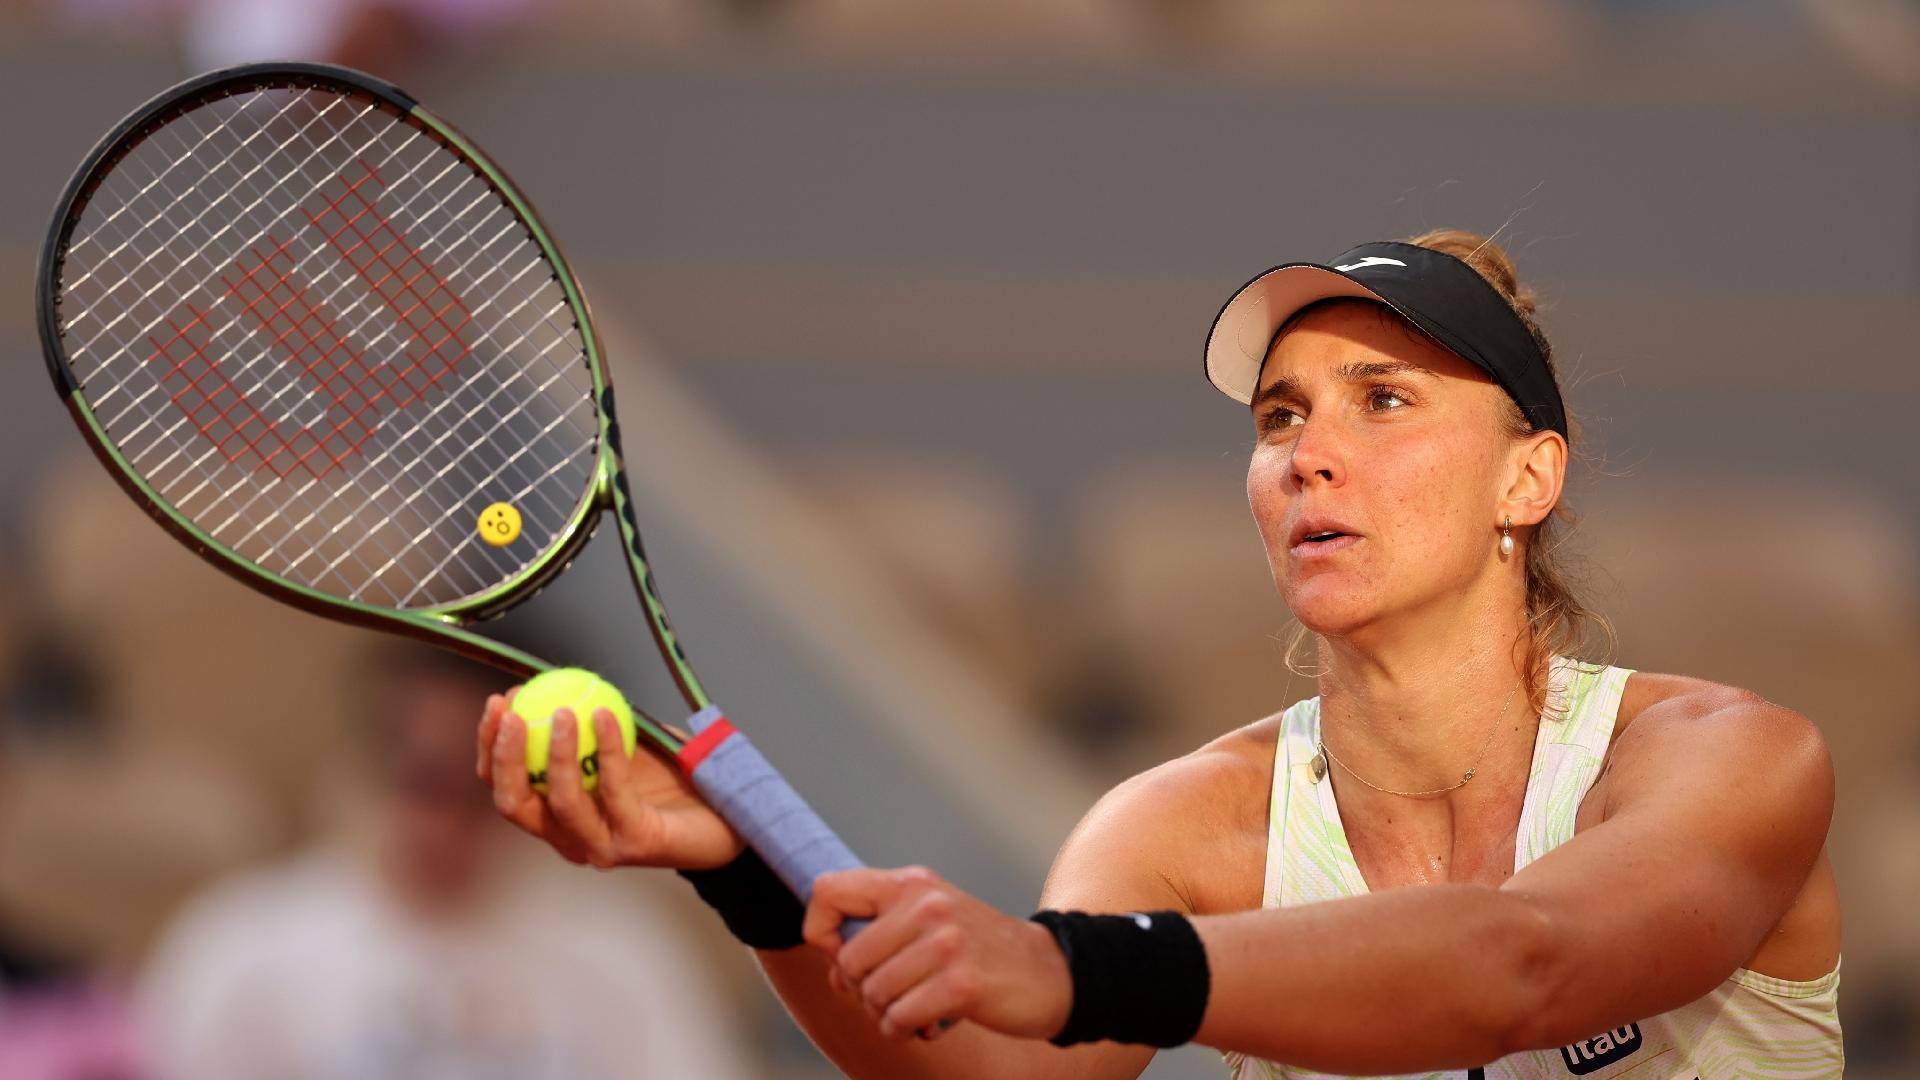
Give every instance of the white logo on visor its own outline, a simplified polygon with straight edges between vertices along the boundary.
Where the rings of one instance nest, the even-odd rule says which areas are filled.
[[[1407,264],[1399,260],[1377,256],[1368,256],[1357,262],[1334,267],[1339,271],[1346,272],[1370,266],[1383,265],[1389,265],[1405,267]]]

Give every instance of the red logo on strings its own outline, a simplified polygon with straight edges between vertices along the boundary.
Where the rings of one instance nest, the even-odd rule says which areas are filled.
[[[363,161],[357,178],[340,177],[341,191],[318,212],[300,211],[325,247],[294,246],[295,237],[255,244],[220,279],[226,294],[207,311],[185,302],[188,320],[162,319],[171,336],[149,335],[154,361],[169,365],[160,380],[171,401],[230,462],[288,477],[300,471],[318,479],[357,455],[385,418],[420,401],[469,356],[473,348],[462,337],[474,318],[452,288],[374,205],[385,185],[376,170]],[[280,415],[319,413],[308,422],[275,418]]]

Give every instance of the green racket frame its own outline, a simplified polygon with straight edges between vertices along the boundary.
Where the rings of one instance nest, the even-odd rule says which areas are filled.
[[[279,600],[329,618],[437,644],[524,679],[552,667],[548,662],[473,632],[469,627],[527,600],[564,569],[591,538],[604,510],[614,510],[629,571],[645,608],[652,637],[683,698],[694,711],[710,707],[711,698],[688,662],[662,601],[640,535],[623,461],[611,386],[583,290],[537,212],[504,172],[455,128],[396,87],[359,72],[315,64],[272,63],[244,65],[208,73],[155,97],[121,122],[89,153],[60,198],[37,273],[38,322],[44,353],[56,387],[93,452],[124,489],[155,520],[178,539],[240,581]],[[584,344],[599,416],[598,458],[594,483],[548,550],[504,582],[453,604],[409,610],[390,609],[330,595],[260,568],[210,536],[156,493],[125,459],[95,415],[68,360],[60,332],[59,292],[63,253],[92,188],[116,160],[164,120],[215,98],[271,86],[324,86],[367,97],[412,119],[423,131],[466,160],[517,211],[554,271]],[[678,752],[686,738],[636,709],[636,723],[649,742],[669,755]]]
[[[797,896],[806,900],[818,875],[862,865],[849,849],[715,706],[692,669],[665,610],[641,538],[622,456],[612,391],[583,292],[538,214],[507,177],[463,135],[397,88],[352,70],[310,64],[260,64],[224,69],[190,81],[155,98],[121,123],[88,156],[61,197],[38,269],[38,316],[43,345],[55,386],[93,451],[130,496],[176,538],[245,584],[284,602],[326,617],[437,644],[524,678],[550,667],[542,660],[474,633],[470,626],[532,596],[566,566],[590,538],[604,510],[614,510],[632,579],[645,607],[654,644],[692,712],[687,736],[636,710],[636,722],[648,746],[676,763],[710,805],[746,838]],[[453,602],[413,609],[388,608],[331,595],[263,569],[198,527],[140,476],[104,428],[73,370],[61,337],[60,292],[64,252],[88,198],[114,162],[171,118],[218,97],[273,87],[312,88],[364,99],[405,119],[465,161],[515,209],[561,286],[586,358],[599,421],[592,481],[546,550],[500,583]],[[848,920],[840,932],[849,938],[867,923]]]

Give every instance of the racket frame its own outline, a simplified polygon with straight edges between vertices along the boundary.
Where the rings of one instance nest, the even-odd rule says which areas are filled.
[[[37,274],[39,326],[46,358],[57,389],[97,457],[135,502],[178,540],[249,587],[322,617],[426,641],[524,678],[551,666],[536,657],[473,633],[468,624],[500,613],[530,597],[567,566],[596,529],[601,511],[614,511],[630,574],[648,614],[649,629],[664,663],[691,709],[691,738],[635,710],[635,720],[649,748],[678,763],[699,792],[757,849],[783,881],[805,902],[819,874],[861,866],[860,861],[746,738],[727,723],[690,667],[661,600],[641,540],[622,457],[613,396],[583,291],[536,211],[503,171],[458,131],[394,86],[360,73],[323,65],[270,63],[245,65],[209,73],[162,93],[131,114],[90,152],[61,197]],[[511,205],[544,255],[567,298],[590,370],[599,426],[594,476],[557,541],[544,554],[500,584],[454,603],[408,610],[376,606],[312,589],[247,561],[176,510],[135,471],[96,418],[68,361],[60,332],[57,298],[63,254],[85,197],[104,170],[139,141],[132,137],[226,90],[236,93],[271,85],[344,87],[392,108],[467,161]],[[851,918],[840,929],[848,939],[868,924]]]
[[[712,701],[688,662],[661,599],[641,538],[621,455],[612,390],[584,291],[537,211],[508,176],[467,137],[397,87],[360,72],[325,65],[275,62],[240,65],[213,71],[165,90],[129,114],[93,147],[62,191],[36,272],[38,326],[50,376],[90,448],[127,494],[178,541],[244,584],[292,606],[331,619],[440,645],[523,680],[554,666],[538,657],[473,632],[471,624],[499,615],[535,595],[568,566],[597,531],[601,514],[611,509],[617,520],[630,576],[647,612],[650,631],[664,664],[692,711],[709,707]],[[67,244],[95,186],[121,158],[169,120],[222,97],[281,87],[342,90],[374,100],[464,160],[508,203],[541,251],[565,295],[590,371],[598,429],[593,480],[548,551],[500,583],[454,603],[411,609],[389,608],[323,592],[262,568],[220,542],[174,508],[133,468],[95,415],[68,360],[60,328],[60,281]],[[674,755],[686,740],[681,733],[636,710],[636,722],[656,749]]]

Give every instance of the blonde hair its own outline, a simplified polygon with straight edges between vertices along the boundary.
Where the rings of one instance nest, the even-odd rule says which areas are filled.
[[[1564,543],[1578,520],[1563,498],[1534,529],[1531,542],[1525,545],[1525,598],[1529,633],[1523,671],[1534,712],[1545,709],[1551,660],[1555,655],[1581,656],[1589,645],[1604,642],[1601,663],[1612,660],[1616,639],[1611,622],[1589,604],[1576,584]],[[1491,239],[1460,229],[1435,229],[1403,241],[1452,256],[1469,265],[1501,295],[1532,336],[1558,382],[1550,344],[1537,320],[1538,302],[1532,289],[1521,283],[1511,257]],[[1537,431],[1516,403],[1505,397],[1501,428],[1509,439],[1523,438]],[[1303,676],[1312,675],[1298,666],[1293,654],[1310,633],[1299,624],[1284,656],[1289,669]],[[1579,426],[1568,412],[1570,446],[1577,452],[1581,443]]]

